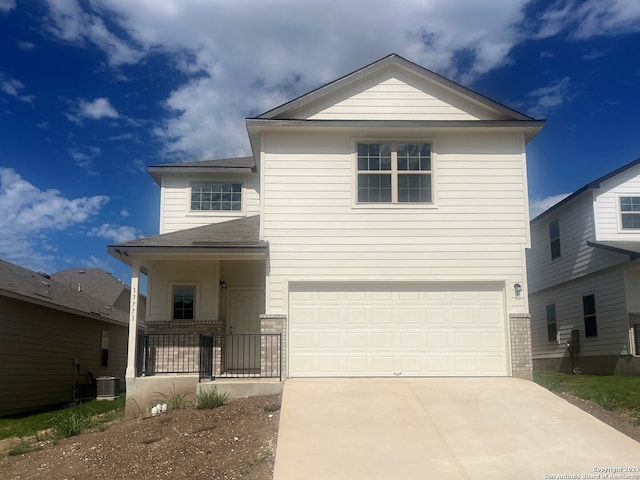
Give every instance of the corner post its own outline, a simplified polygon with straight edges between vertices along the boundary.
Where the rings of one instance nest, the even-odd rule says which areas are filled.
[[[135,378],[136,362],[137,338],[138,299],[139,295],[140,262],[138,260],[134,260],[132,266],[131,290],[130,303],[129,331],[128,340],[128,353],[126,375],[127,380]]]

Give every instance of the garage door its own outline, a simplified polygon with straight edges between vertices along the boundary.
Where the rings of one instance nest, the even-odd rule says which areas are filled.
[[[365,285],[333,286],[293,284],[290,293],[289,375],[295,377],[384,376],[500,376],[508,375],[503,293],[499,285],[487,284],[436,286],[403,285],[394,287]]]

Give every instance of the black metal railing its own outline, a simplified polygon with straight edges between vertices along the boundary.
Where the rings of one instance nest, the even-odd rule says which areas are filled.
[[[136,376],[147,376],[160,374],[198,373],[201,380],[205,379],[228,378],[282,378],[282,347],[281,334],[139,334],[136,367]]]

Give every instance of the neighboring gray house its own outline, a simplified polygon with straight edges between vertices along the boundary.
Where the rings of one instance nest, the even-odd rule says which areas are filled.
[[[93,297],[47,274],[31,271],[0,259],[0,388],[0,416],[38,409],[51,405],[67,403],[91,391],[92,378],[106,376],[125,377],[128,327],[128,313],[102,300]]]
[[[569,371],[576,369],[583,373],[602,374],[640,374],[640,245],[640,158],[586,185],[531,221],[532,247],[527,255],[534,369]]]
[[[110,307],[114,307],[124,312],[129,312],[131,292],[128,285],[115,277],[111,273],[99,268],[71,268],[52,274],[52,278],[57,281],[68,285],[71,290],[76,290],[99,300]],[[140,302],[138,306],[138,317],[143,321],[145,316],[146,298],[140,295]]]

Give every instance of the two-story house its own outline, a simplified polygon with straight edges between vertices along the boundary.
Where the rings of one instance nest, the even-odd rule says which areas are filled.
[[[538,370],[572,371],[595,374],[640,374],[640,231],[640,158],[584,186],[531,221],[532,247],[527,255],[531,315],[534,368]]]
[[[153,166],[148,169],[161,187],[160,235],[108,247],[111,254],[133,266],[132,287],[136,293],[140,273],[148,275],[147,323],[139,342],[132,327],[127,387],[129,395],[157,377],[157,373],[176,371],[158,358],[163,342],[178,342],[170,334],[192,335],[191,368],[202,377],[221,379],[227,375],[271,377],[435,376],[531,376],[531,367],[525,250],[530,245],[525,146],[545,125],[394,54],[245,122],[253,152],[251,157]]]

